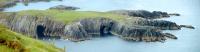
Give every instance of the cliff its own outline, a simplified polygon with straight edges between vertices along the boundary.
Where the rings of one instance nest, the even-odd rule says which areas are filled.
[[[134,17],[134,18],[121,15],[113,14],[109,13],[97,12],[90,12],[68,11],[50,10],[40,11],[34,10],[36,11],[32,10],[30,11],[26,11],[6,13],[1,13],[0,22],[0,23],[5,25],[9,27],[11,30],[31,36],[43,39],[44,38],[52,38],[50,37],[58,38],[62,38],[67,39],[73,41],[79,41],[86,40],[90,39],[94,37],[103,37],[108,35],[117,36],[121,38],[126,40],[139,41],[146,41],[150,42],[157,41],[162,41],[166,40],[166,37],[174,39],[177,39],[177,37],[169,33],[163,33],[162,30],[177,30],[181,29],[180,25],[177,24],[173,22],[162,20],[157,20],[147,19],[139,17]]]

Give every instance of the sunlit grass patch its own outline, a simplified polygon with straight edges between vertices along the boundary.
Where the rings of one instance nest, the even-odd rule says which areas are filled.
[[[30,16],[45,17],[45,16],[52,17],[54,20],[59,21],[65,22],[67,24],[72,22],[78,20],[86,18],[99,18],[100,17],[109,18],[116,21],[123,22],[127,16],[119,15],[105,12],[101,12],[89,11],[80,11],[66,10],[25,10],[23,11],[17,12],[17,16],[19,16],[19,17],[27,15]]]

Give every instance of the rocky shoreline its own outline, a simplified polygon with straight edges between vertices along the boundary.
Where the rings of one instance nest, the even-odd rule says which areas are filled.
[[[166,12],[158,11],[154,11],[152,12],[144,10],[115,10],[111,11],[107,11],[111,13],[123,15],[135,17],[140,17],[148,19],[152,19],[165,18],[172,16],[180,16],[180,14],[176,13],[170,13],[170,14]]]

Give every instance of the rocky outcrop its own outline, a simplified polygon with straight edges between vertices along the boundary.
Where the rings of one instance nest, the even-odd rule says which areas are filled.
[[[159,18],[170,17],[172,15],[179,16],[181,15],[176,13],[170,14],[166,13],[168,12],[155,11],[151,12],[144,10],[112,10],[114,11],[110,11],[108,12],[118,14],[125,15],[135,17],[140,17],[148,19],[154,19]]]
[[[84,19],[70,25],[69,25],[65,28],[66,36],[70,38],[71,39],[69,40],[78,41],[89,39],[93,37],[100,37],[110,35],[114,35],[119,37],[125,40],[138,41],[145,41],[149,42],[158,41],[162,41],[166,40],[166,37],[174,39],[177,39],[177,37],[171,34],[167,33],[163,33],[159,30],[161,29],[154,28],[149,26],[144,27],[146,26],[134,26],[134,27],[132,26],[119,24],[119,23],[114,21],[110,19],[104,18],[96,18],[98,19],[94,18],[96,19]]]
[[[145,19],[147,20],[138,21],[138,25],[146,26],[150,26],[157,27],[163,30],[178,30],[182,28],[174,22],[163,20],[151,20]]]
[[[141,26],[149,26],[163,30],[179,30],[183,27],[179,27],[181,26],[179,25],[174,22],[164,20],[160,20],[146,19],[142,18],[138,17],[139,18],[134,17],[136,18],[130,18],[127,20],[125,21],[128,21],[124,24],[128,24],[132,26],[138,25]]]
[[[81,8],[71,6],[59,5],[57,6],[55,6],[48,9],[50,9],[63,10],[76,10]]]
[[[189,29],[194,29],[196,28],[190,25],[180,25],[180,27],[191,28]]]
[[[82,40],[89,39],[93,37],[99,37],[106,36],[112,33],[110,33],[110,32],[113,24],[115,23],[117,23],[112,20],[105,18],[95,18],[93,19],[83,19],[79,21],[72,24],[68,25],[65,27],[65,31],[66,37],[68,37],[71,39],[69,40],[77,41]]]
[[[30,15],[24,16],[15,16],[15,14],[11,14],[9,15],[5,18],[1,17],[0,22],[0,23],[5,25],[9,27],[11,30],[22,33],[23,34],[30,36],[38,37],[39,36],[43,36],[47,37],[52,36],[59,36],[64,35],[64,30],[65,24],[64,24],[60,22],[58,22],[51,20],[49,16],[41,16],[43,17],[37,16],[28,16]],[[43,34],[37,34],[39,33],[38,30],[43,31]],[[43,27],[45,29],[36,29],[39,27]]]

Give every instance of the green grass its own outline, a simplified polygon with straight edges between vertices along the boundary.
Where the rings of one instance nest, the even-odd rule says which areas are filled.
[[[1,25],[0,26],[0,52],[18,52],[22,51],[27,52],[61,52],[64,50],[57,48],[51,44],[48,44],[41,41],[37,40],[27,37],[24,36],[20,34],[13,32],[9,30],[5,27]]]
[[[110,13],[102,12],[87,11],[78,11],[64,10],[27,10],[23,11],[17,12],[17,16],[19,17],[27,15],[32,16],[42,17],[47,16],[51,16],[54,20],[59,21],[66,22],[64,23],[68,24],[74,21],[86,18],[96,18],[103,17],[115,20],[116,21],[122,22],[126,20],[124,19],[128,16],[119,15]]]

